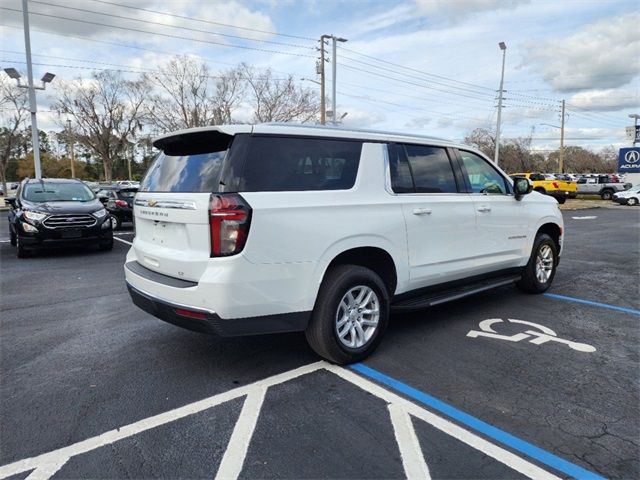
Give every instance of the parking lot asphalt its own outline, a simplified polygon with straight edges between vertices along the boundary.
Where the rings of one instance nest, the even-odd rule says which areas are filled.
[[[387,335],[376,353],[361,365],[343,369],[319,361],[299,334],[224,339],[185,331],[151,317],[131,304],[124,283],[122,267],[132,232],[120,231],[113,252],[73,249],[45,253],[19,260],[9,243],[6,222],[0,222],[0,478],[167,478],[403,478],[407,476],[439,478],[640,478],[639,339],[640,208],[565,211],[565,251],[550,295],[529,296],[510,286],[410,315],[393,315]]]

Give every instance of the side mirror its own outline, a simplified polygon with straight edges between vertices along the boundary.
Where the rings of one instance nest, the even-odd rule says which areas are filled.
[[[529,179],[525,177],[514,177],[514,191],[516,200],[520,200],[525,195],[529,194],[533,190],[533,186]]]
[[[108,197],[100,196],[98,198],[100,202],[104,205],[106,205],[108,201]]]
[[[14,197],[8,197],[6,198],[5,199],[5,203],[9,205],[13,208],[15,208],[16,200],[16,198]]]

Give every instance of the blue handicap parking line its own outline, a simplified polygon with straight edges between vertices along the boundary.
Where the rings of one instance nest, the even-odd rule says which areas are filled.
[[[640,315],[640,310],[624,307],[588,300],[573,297],[550,293],[544,293],[543,295],[550,298],[584,304],[598,307],[628,313],[636,315]]]
[[[420,391],[406,384],[361,363],[350,365],[349,368],[388,387],[409,397],[486,436],[551,468],[577,479],[594,480],[605,480],[600,476],[506,432],[456,408],[430,395]]]

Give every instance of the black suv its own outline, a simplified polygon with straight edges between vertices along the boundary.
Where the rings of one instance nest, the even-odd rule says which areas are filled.
[[[111,250],[113,246],[113,238],[110,215],[90,189],[82,181],[70,179],[29,179],[23,181],[16,192],[16,197],[6,200],[12,207],[9,213],[10,240],[12,245],[17,246],[17,256],[21,258],[27,256],[30,250],[42,247],[61,246],[72,243],[97,244],[101,250]]]
[[[135,195],[138,190],[137,188],[113,186],[115,187],[104,188],[97,192],[98,199],[103,203],[110,214],[113,231],[121,228],[123,222],[133,222],[133,203]]]

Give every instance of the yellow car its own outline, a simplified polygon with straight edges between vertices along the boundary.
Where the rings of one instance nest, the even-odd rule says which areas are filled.
[[[565,203],[567,198],[576,198],[577,194],[577,182],[560,180],[546,177],[543,173],[514,173],[509,175],[511,178],[520,177],[528,178],[533,184],[533,189],[538,192],[544,194],[554,197],[561,204]]]

